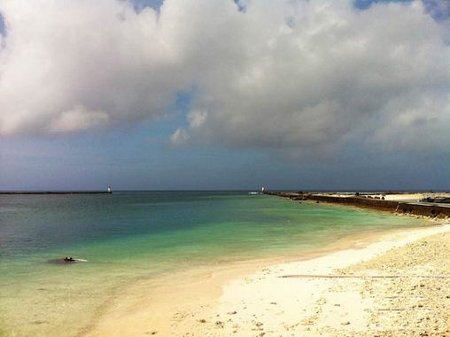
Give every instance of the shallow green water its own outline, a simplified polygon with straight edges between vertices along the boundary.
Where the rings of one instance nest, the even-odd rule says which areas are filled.
[[[99,314],[121,288],[140,278],[156,278],[163,273],[195,266],[250,259],[317,249],[341,237],[362,231],[418,225],[424,221],[356,209],[309,203],[300,204],[270,196],[251,196],[246,193],[216,192],[132,192],[109,195],[22,195],[0,196],[0,336],[74,336],[82,332],[94,316]],[[72,256],[89,260],[88,262],[69,265],[54,265],[47,261],[65,256]]]

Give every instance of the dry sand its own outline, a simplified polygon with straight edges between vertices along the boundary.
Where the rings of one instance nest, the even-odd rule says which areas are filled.
[[[427,192],[405,193],[388,193],[390,194],[382,193],[367,193],[361,192],[359,196],[363,196],[380,199],[384,198],[384,200],[403,202],[418,202],[422,199],[429,197],[434,198],[439,198],[441,197],[450,198],[450,192]],[[356,195],[353,193],[345,193],[347,194],[339,193],[317,193],[317,195],[321,195],[339,197],[343,198],[348,197],[353,197]]]
[[[430,193],[402,193],[400,194],[388,194],[384,196],[386,201],[387,200],[397,201],[410,202],[417,202],[420,200],[429,196],[434,196],[434,194]]]
[[[386,234],[378,241],[367,246],[337,251],[318,258],[287,263],[260,261],[187,271],[153,284],[145,280],[131,287],[101,316],[96,324],[83,333],[89,336],[246,336],[450,336],[450,224]]]

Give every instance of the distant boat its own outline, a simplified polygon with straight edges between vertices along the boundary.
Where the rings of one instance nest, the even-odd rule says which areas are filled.
[[[111,186],[108,186],[107,191],[107,193],[112,193],[112,191]]]
[[[261,193],[257,192],[250,192],[247,194],[252,195],[257,195]]]

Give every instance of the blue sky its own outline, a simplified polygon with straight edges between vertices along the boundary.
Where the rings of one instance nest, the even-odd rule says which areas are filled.
[[[355,0],[354,2],[354,6],[359,9],[365,9],[369,8],[372,4],[381,3],[395,2],[406,3],[411,2],[411,0]]]
[[[328,189],[333,190],[410,189],[433,190],[450,189],[450,153],[446,136],[434,136],[447,130],[449,112],[439,106],[435,115],[423,119],[408,99],[418,91],[409,83],[396,89],[394,81],[389,81],[390,91],[402,94],[406,91],[405,100],[384,91],[383,87],[358,91],[358,97],[369,99],[377,93],[390,104],[380,106],[375,103],[358,102],[347,106],[348,97],[339,98],[335,95],[347,95],[345,86],[359,78],[349,78],[347,72],[335,80],[335,73],[353,66],[354,62],[337,64],[324,80],[309,78],[305,92],[313,85],[324,91],[329,90],[329,96],[317,103],[306,105],[295,92],[289,97],[289,87],[281,89],[276,74],[271,77],[274,81],[258,94],[256,101],[252,92],[248,93],[248,102],[234,92],[235,88],[226,86],[227,76],[234,76],[233,67],[241,61],[229,61],[233,56],[242,57],[238,51],[231,53],[220,63],[212,62],[211,57],[230,52],[218,43],[214,47],[200,43],[200,48],[207,50],[207,54],[192,54],[201,62],[192,66],[194,72],[204,69],[204,74],[191,75],[189,63],[176,71],[159,73],[167,64],[159,65],[146,77],[162,78],[159,82],[149,84],[137,73],[137,89],[147,84],[152,91],[171,89],[164,104],[146,107],[145,99],[131,106],[136,110],[125,118],[109,111],[89,95],[77,97],[83,110],[64,107],[69,112],[51,120],[47,110],[30,112],[34,114],[42,113],[42,121],[53,121],[57,132],[47,132],[46,123],[32,117],[12,131],[0,135],[0,190],[68,190],[103,189],[110,184],[115,189],[139,190],[258,189],[262,186],[275,189]],[[440,76],[418,74],[424,77],[423,82],[417,83],[417,89],[433,94],[417,101],[417,106],[423,104],[424,111],[446,99],[447,78],[438,79],[430,85],[430,79]],[[424,7],[436,21],[447,21],[449,14],[439,2],[427,0]],[[139,13],[146,7],[159,10],[163,0],[135,0],[134,5]],[[321,110],[331,98],[337,101],[336,105],[350,109],[363,106],[367,110],[348,113],[332,106],[329,110]],[[355,10],[369,11],[374,2],[383,3],[387,1],[354,1]],[[281,116],[272,120],[274,131],[256,125],[277,113]],[[106,115],[111,124],[83,128],[86,121],[102,122]],[[24,87],[24,100],[34,101],[33,92]],[[307,117],[312,105],[322,120]],[[8,97],[3,99],[7,107],[20,105]],[[183,144],[174,144],[174,134],[178,129]],[[399,116],[386,110],[392,107],[406,111]],[[424,65],[422,69],[435,69],[433,60]],[[81,128],[73,131],[69,123],[81,123]],[[3,120],[5,126],[9,124],[12,109]],[[215,79],[217,68],[222,66],[226,69]],[[399,138],[399,132],[409,133],[407,139]],[[0,15],[0,33],[6,29]],[[402,129],[416,127],[423,120],[423,129]],[[103,101],[114,100],[115,96],[104,96]],[[447,48],[437,42],[431,48]],[[285,101],[271,108],[282,96]],[[89,104],[97,107],[91,110],[83,108]],[[244,2],[238,2],[243,16]],[[356,100],[353,94],[359,87],[350,93],[350,100]],[[298,121],[298,133],[291,125]],[[428,35],[418,42],[427,44]],[[372,59],[365,68],[378,63]],[[245,69],[256,69],[249,63]],[[380,69],[389,69],[390,64],[386,64]],[[430,46],[424,44],[424,50],[430,50]],[[278,53],[267,57],[282,57]],[[123,95],[133,97],[132,91]],[[402,65],[394,65],[394,69],[400,69]],[[151,104],[160,97],[156,94]],[[170,82],[171,75],[178,80]],[[281,60],[278,64],[291,64]],[[211,61],[211,71],[206,64]],[[15,66],[12,62],[4,67]],[[335,81],[336,87],[329,88]],[[233,16],[230,20],[240,20]]]
[[[422,2],[427,11],[431,14],[433,18],[440,21],[443,20],[447,20],[450,16],[450,5],[448,1],[444,0],[422,0]],[[371,5],[379,3],[403,3],[407,4],[412,2],[412,0],[354,0],[354,7],[363,10],[368,9]]]
[[[0,34],[2,34],[2,36],[5,32],[5,23],[2,15],[1,14],[0,12]]]
[[[163,4],[163,0],[134,0],[133,2],[135,7],[137,10],[141,10],[143,8],[148,7],[156,9],[159,9],[162,4]]]

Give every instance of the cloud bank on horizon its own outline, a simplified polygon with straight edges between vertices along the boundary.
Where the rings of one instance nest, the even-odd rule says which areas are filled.
[[[450,47],[448,43],[447,1],[379,2],[359,10],[348,0],[285,1],[165,0],[158,10],[146,7],[137,11],[131,2],[115,0],[3,0],[0,4],[0,12],[6,27],[0,37],[0,136],[34,133],[67,133],[99,127],[116,127],[145,120],[157,120],[168,114],[178,92],[190,92],[191,99],[185,125],[178,125],[170,137],[173,144],[210,145],[271,149],[293,157],[330,153],[353,141],[364,146],[394,150],[429,149],[433,151],[447,151],[450,143]]]

